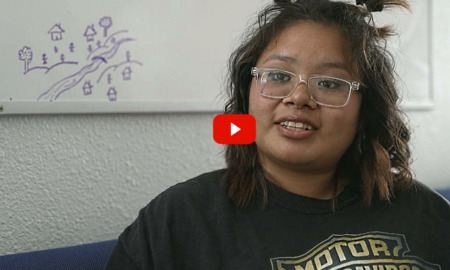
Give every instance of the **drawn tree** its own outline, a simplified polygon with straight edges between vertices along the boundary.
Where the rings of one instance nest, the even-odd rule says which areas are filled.
[[[24,61],[24,66],[25,74],[29,69],[29,65],[33,57],[33,54],[31,48],[27,46],[25,46],[20,50],[18,52],[19,56],[19,60]]]
[[[107,35],[108,27],[109,29],[112,25],[112,21],[111,17],[107,16],[106,16],[102,18],[101,18],[99,22],[99,25],[104,29],[103,33],[104,31],[104,37],[108,36]]]

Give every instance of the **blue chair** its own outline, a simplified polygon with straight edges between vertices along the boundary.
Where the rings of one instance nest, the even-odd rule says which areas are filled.
[[[110,240],[106,241],[67,247],[15,254],[0,256],[0,269],[3,270],[102,270],[104,267],[110,255],[117,240]]]
[[[439,189],[436,191],[440,194],[449,201],[450,201],[450,188],[446,189]]]

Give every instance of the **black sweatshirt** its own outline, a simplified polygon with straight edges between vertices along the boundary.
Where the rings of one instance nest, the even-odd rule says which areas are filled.
[[[140,211],[138,218],[122,233],[105,269],[131,270],[136,269],[250,269],[325,270],[337,269],[354,270],[387,270],[450,269],[450,203],[418,181],[410,190],[399,193],[389,203],[376,200],[370,208],[362,207],[359,189],[347,186],[338,198],[336,211],[332,211],[331,200],[321,200],[293,194],[274,185],[269,186],[270,204],[263,209],[262,202],[250,208],[236,208],[227,197],[224,185],[226,169],[204,174],[170,188],[158,196]]]

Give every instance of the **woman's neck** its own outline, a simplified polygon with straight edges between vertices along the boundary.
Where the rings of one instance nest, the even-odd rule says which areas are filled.
[[[308,171],[297,169],[291,169],[284,167],[276,166],[276,164],[266,164],[262,161],[262,166],[267,177],[271,181],[275,184],[288,191],[300,195],[320,199],[330,199],[332,198],[343,189],[344,184],[342,180],[336,183],[337,179],[335,179],[335,170],[313,171]]]

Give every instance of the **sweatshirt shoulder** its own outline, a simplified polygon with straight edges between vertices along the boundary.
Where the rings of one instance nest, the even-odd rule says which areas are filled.
[[[169,196],[186,194],[202,192],[213,192],[221,190],[225,187],[225,178],[226,170],[222,169],[201,174],[195,177],[179,183],[172,186],[162,193],[160,194],[163,196]]]
[[[226,171],[227,170],[223,169],[205,173],[180,183],[173,185],[153,199],[150,204],[157,205],[166,204],[175,205],[181,205],[181,206],[198,202],[211,202],[220,198],[226,197],[225,179]]]
[[[450,204],[448,200],[447,200],[441,195],[423,183],[419,181],[414,181],[414,184],[408,189],[398,193],[396,196],[396,199],[402,201],[407,204],[411,206],[416,205],[425,208],[430,208],[439,209],[446,213],[450,213]]]

